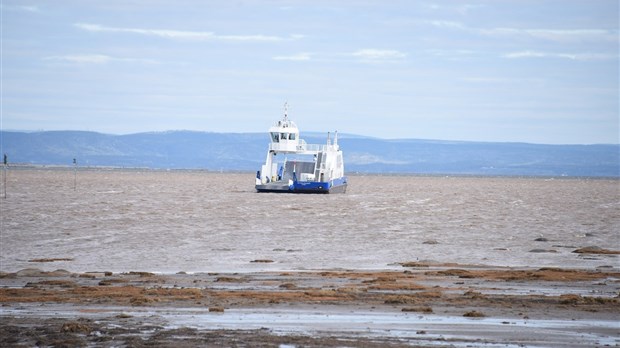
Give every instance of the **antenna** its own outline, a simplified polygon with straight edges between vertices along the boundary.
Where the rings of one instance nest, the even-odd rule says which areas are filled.
[[[284,121],[287,122],[288,120],[288,104],[287,100],[284,104]]]

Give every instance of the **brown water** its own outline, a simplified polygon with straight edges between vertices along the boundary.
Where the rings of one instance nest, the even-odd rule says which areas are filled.
[[[64,269],[75,272],[106,271],[198,272],[321,269],[333,268],[376,269],[395,267],[393,263],[420,260],[503,266],[556,266],[586,268],[620,265],[618,255],[584,255],[571,252],[586,245],[620,250],[620,184],[618,180],[385,176],[350,176],[347,194],[327,195],[299,195],[255,193],[253,174],[229,174],[199,172],[81,171],[77,172],[77,190],[73,191],[74,175],[71,170],[9,170],[6,199],[0,199],[1,213],[0,271],[10,272],[34,267],[46,270]],[[29,260],[54,257],[73,260],[40,263]],[[253,260],[274,260],[270,263],[257,263]],[[542,236],[548,241],[534,241]],[[537,249],[547,252],[530,252]]]

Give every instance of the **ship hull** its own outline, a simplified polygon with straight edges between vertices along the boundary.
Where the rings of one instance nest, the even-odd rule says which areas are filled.
[[[257,192],[286,193],[314,193],[318,194],[341,193],[345,193],[347,185],[347,178],[343,177],[326,182],[310,182],[298,181],[294,182],[290,185],[283,184],[277,182],[265,184],[259,184],[255,186]]]

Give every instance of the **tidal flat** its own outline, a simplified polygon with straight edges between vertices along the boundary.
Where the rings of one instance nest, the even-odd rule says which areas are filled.
[[[252,174],[191,171],[96,170],[14,169],[8,170],[6,199],[1,200],[0,287],[0,341],[7,345],[185,346],[206,345],[243,346],[559,346],[620,345],[619,265],[620,183],[617,179],[405,176],[352,175],[347,194],[329,195],[256,194]]]

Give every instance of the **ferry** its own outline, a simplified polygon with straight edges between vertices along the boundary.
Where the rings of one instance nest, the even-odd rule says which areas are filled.
[[[270,142],[265,163],[256,174],[256,192],[293,193],[345,193],[347,186],[347,178],[344,174],[343,154],[338,144],[338,135],[335,131],[333,142],[328,132],[326,144],[308,144],[299,137],[299,130],[296,124],[288,118],[288,106],[285,102],[283,119],[279,121],[269,129]]]

